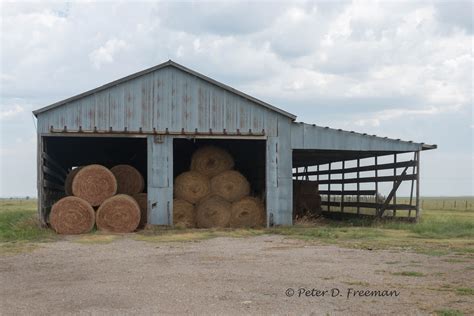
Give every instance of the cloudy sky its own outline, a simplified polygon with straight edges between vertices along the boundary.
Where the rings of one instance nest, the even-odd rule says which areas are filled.
[[[0,196],[36,196],[36,149],[35,120],[30,111],[170,59],[297,115],[299,121],[438,145],[440,149],[422,153],[422,195],[473,195],[473,9],[471,1],[390,1],[317,2],[307,1],[285,2],[159,2],[43,2],[1,3],[1,90],[0,94],[1,170]]]

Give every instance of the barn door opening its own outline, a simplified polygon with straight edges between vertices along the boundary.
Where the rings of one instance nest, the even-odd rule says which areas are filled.
[[[213,146],[221,148],[227,151],[232,157],[235,163],[233,170],[239,171],[247,180],[250,184],[250,196],[260,199],[265,206],[266,198],[266,141],[263,139],[230,139],[182,138],[175,138],[173,142],[173,180],[184,172],[189,171],[193,154],[197,150],[205,146]]]
[[[121,164],[133,165],[142,175],[147,183],[147,145],[146,138],[136,137],[97,137],[55,136],[43,136],[40,143],[39,176],[39,211],[41,220],[45,225],[48,221],[49,213],[53,204],[66,195],[65,188],[65,181],[68,173],[75,168],[92,164],[99,164],[109,168]],[[145,186],[145,193],[147,189]]]

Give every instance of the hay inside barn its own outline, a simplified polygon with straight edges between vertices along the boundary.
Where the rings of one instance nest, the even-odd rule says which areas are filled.
[[[184,200],[180,199],[173,199],[173,223],[175,226],[182,227],[191,228],[196,227],[196,210],[194,205]]]
[[[223,198],[219,196],[209,196],[201,201],[197,206],[197,211],[196,215],[197,219],[197,225],[199,228],[228,227],[230,222],[232,204]]]
[[[210,194],[210,182],[208,178],[200,173],[195,171],[189,171],[183,173],[176,177],[174,185],[174,193],[177,198],[182,199],[189,202],[193,204],[197,202],[204,197]]]
[[[130,233],[137,229],[140,222],[140,218],[141,214],[139,205],[131,196],[120,194],[112,197],[103,202],[98,209],[96,215],[96,222],[98,230],[117,233]]]
[[[133,166],[124,164],[113,166],[110,170],[114,175],[117,181],[117,194],[123,194],[132,195],[137,194],[143,192],[145,186],[144,179],[140,172],[135,168]]]
[[[95,213],[93,207],[86,201],[80,198],[72,196],[68,196],[63,198],[54,204],[50,214],[49,221],[52,228],[59,234],[83,234],[91,231],[95,223]]]
[[[107,168],[101,165],[94,164],[83,167],[74,177],[72,184],[72,192],[74,196],[79,197],[87,201],[93,206],[99,206],[107,199],[117,193],[117,182],[112,172]]]

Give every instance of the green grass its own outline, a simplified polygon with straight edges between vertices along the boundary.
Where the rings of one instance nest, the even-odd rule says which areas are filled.
[[[462,295],[474,295],[474,288],[457,288],[456,290],[457,294]]]
[[[382,221],[363,219],[355,219],[342,221],[326,220],[315,223],[304,223],[289,227],[279,227],[267,229],[190,229],[166,228],[159,226],[144,230],[132,235],[135,240],[155,242],[179,242],[196,241],[219,237],[230,237],[234,238],[254,236],[265,234],[277,234],[293,238],[311,241],[315,241],[347,247],[365,249],[403,249],[432,256],[454,255],[459,257],[463,260],[472,258],[474,253],[474,210],[445,210],[431,209],[423,211],[421,221],[415,224],[398,221]],[[5,245],[5,243],[29,243],[40,242],[58,239],[57,235],[49,229],[40,228],[37,220],[36,205],[36,200],[16,200],[0,199],[0,239],[1,249],[13,249],[13,245]],[[95,232],[90,234],[77,237],[72,240],[79,243],[96,244],[112,242],[118,237]]]
[[[404,271],[400,272],[396,272],[392,273],[392,275],[401,276],[420,277],[424,277],[425,275],[423,273],[414,271]]]
[[[436,310],[436,315],[441,316],[463,316],[465,315],[461,312],[457,310],[449,309],[442,309],[440,310]]]
[[[52,240],[56,235],[50,230],[41,228],[37,219],[36,204],[36,200],[22,200],[18,201],[2,200],[0,202],[0,242],[33,242]]]

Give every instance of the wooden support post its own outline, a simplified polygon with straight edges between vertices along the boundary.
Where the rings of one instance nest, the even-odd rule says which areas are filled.
[[[359,195],[360,188],[360,184],[358,180],[357,185],[357,193],[358,191],[357,198],[357,205],[358,203],[357,210],[357,214],[360,214],[360,208],[359,204],[360,200],[360,193]],[[360,168],[360,158],[358,158],[357,161],[357,168]],[[357,180],[361,179],[360,178],[360,172],[358,169],[357,174]]]
[[[376,192],[375,199],[376,204],[379,204],[378,197],[379,193],[378,188],[378,171],[376,167],[375,172],[375,188]],[[378,162],[378,156],[375,156],[375,165],[377,168]],[[376,213],[377,215],[380,210],[379,208],[376,208]]]
[[[330,212],[331,196],[330,192],[331,190],[331,182],[330,184],[331,177],[331,173],[329,173],[328,176],[328,203],[329,201],[327,208],[328,212]],[[331,169],[331,163],[329,163],[329,172]]]
[[[341,195],[340,208],[342,214],[344,211],[344,189],[345,185],[346,184],[342,183],[341,191],[342,193]],[[343,168],[342,176],[342,180],[344,180],[345,176],[344,169],[345,171],[345,161],[342,161],[342,170]]]
[[[308,182],[309,178],[308,171],[308,166],[306,166],[304,167],[305,175],[305,180],[307,180]]]
[[[319,165],[315,166],[317,167],[317,172],[318,172],[317,176],[318,188],[319,190]]]
[[[413,196],[414,184],[414,179],[412,179],[411,183],[410,198],[409,203],[411,207],[412,205]],[[412,210],[410,206],[408,217],[411,217],[411,214]],[[412,174],[415,174],[415,164],[412,169]],[[417,153],[415,151],[414,153],[414,161],[416,161],[416,157]]]
[[[393,204],[396,205],[396,193],[395,191],[393,198]],[[393,172],[394,178],[397,174],[397,169],[398,168],[394,167]],[[396,166],[397,160],[397,155],[395,152],[394,157],[394,163]],[[394,208],[393,213],[393,217],[397,216],[396,215],[396,210],[397,212],[396,208]],[[394,180],[394,184],[395,186],[395,182]]]
[[[419,221],[420,213],[419,203],[420,197],[420,155],[420,151],[418,151],[416,157],[417,157],[416,162],[416,167],[417,165],[416,172],[417,170],[416,179],[416,216],[415,218],[417,222]]]

